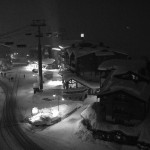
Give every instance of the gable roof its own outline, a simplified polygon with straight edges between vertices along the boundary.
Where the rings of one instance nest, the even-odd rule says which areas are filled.
[[[74,53],[77,58],[91,53],[95,53],[96,56],[106,56],[111,55],[109,56],[113,55],[118,54],[116,53],[121,54],[127,56],[128,56],[128,54],[117,51],[114,49],[104,46],[98,46],[100,45],[93,43],[95,44],[88,42],[78,42],[77,44],[77,42],[73,44],[74,46],[67,48],[66,50],[70,56],[72,52],[73,53]]]
[[[107,83],[108,84],[103,86],[105,87],[103,87],[99,94],[101,95],[114,92],[122,90],[123,91],[144,101],[147,102],[149,101],[150,95],[150,84],[147,82],[143,80],[144,81],[135,82],[131,80],[126,80],[117,78],[113,76]]]
[[[117,59],[113,59],[105,61],[103,63],[99,65],[98,70],[107,70],[114,69],[121,72],[131,71],[131,70],[136,72],[140,69],[146,66],[146,65],[145,61],[137,60],[133,60]]]

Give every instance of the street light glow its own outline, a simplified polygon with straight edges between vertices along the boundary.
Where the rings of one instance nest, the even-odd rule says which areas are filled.
[[[35,108],[32,108],[32,115],[34,115],[38,114],[39,111],[37,107],[33,107]]]
[[[47,85],[52,86],[57,86],[62,85],[62,81],[49,81],[48,80]]]
[[[52,50],[61,51],[61,49],[59,48],[52,48]]]
[[[60,49],[64,49],[64,47],[60,45],[59,46]]]
[[[81,33],[81,38],[84,38],[84,33]]]

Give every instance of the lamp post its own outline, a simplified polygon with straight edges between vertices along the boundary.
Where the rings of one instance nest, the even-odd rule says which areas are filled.
[[[58,108],[58,112],[59,110],[59,97],[57,96]],[[54,94],[53,96],[56,101],[56,95]]]

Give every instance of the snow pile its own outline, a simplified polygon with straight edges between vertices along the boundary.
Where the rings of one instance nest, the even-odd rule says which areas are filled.
[[[111,131],[120,131],[129,136],[131,136],[138,137],[138,141],[143,142],[150,144],[150,113],[147,117],[143,122],[136,126],[130,127],[122,125],[117,124],[113,124],[103,121],[103,110],[102,112],[103,107],[99,105],[101,104],[97,102],[96,102],[91,104],[81,113],[81,117],[83,118],[79,123],[76,133],[77,136],[84,141],[93,141],[94,139],[92,136],[92,130],[99,130],[108,132]]]
[[[75,135],[83,141],[94,142],[94,137],[93,139],[92,131],[88,130],[86,126],[84,124],[84,120],[83,119],[79,121],[77,131],[76,129]]]
[[[46,108],[39,110],[39,112],[37,114],[33,115],[30,117],[29,118],[29,122],[30,122],[35,125],[40,125],[47,124],[51,122],[51,118],[53,118],[53,114],[51,110],[52,109],[47,109]]]
[[[38,109],[38,113],[35,114],[29,117],[29,122],[35,125],[44,125],[44,124],[48,125],[52,123],[52,120],[54,120],[58,118],[62,118],[62,119],[69,115],[71,113],[78,108],[82,106],[82,104],[78,103],[74,103],[67,105],[68,104],[64,104],[57,106],[46,108]]]
[[[82,117],[86,120],[88,120],[89,124],[90,125],[92,129],[98,129],[100,128],[100,124],[102,121],[105,114],[104,115],[103,107],[99,102],[95,102],[93,103],[86,108],[81,114]]]

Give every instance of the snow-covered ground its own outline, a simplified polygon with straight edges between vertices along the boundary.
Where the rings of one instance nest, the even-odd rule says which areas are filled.
[[[19,87],[17,94],[17,98],[18,108],[17,112],[18,120],[23,131],[35,142],[45,150],[50,150],[48,149],[57,150],[99,150],[138,150],[138,148],[133,146],[121,145],[114,143],[97,140],[95,141],[90,134],[86,129],[81,123],[82,119],[80,115],[87,106],[95,101],[97,101],[96,97],[88,96],[84,102],[75,101],[77,102],[65,100],[63,102],[61,93],[62,85],[57,81],[58,85],[54,84],[54,80],[59,78],[58,71],[52,71],[52,78],[48,80],[46,78],[43,86],[44,88],[42,93],[38,93],[34,94],[33,91],[33,83],[36,82],[36,78],[30,70],[26,70],[23,66],[20,70],[20,74]],[[59,104],[65,107],[65,112],[72,107],[76,107],[76,105],[81,104],[82,107],[78,109],[78,110],[68,117],[64,119],[60,122],[54,125],[43,128],[33,128],[31,124],[23,122],[25,118],[31,115],[31,111],[33,107],[37,107],[40,109],[44,108],[57,107],[58,103],[57,98],[61,99]],[[13,82],[9,82],[9,80],[5,78],[4,80],[8,83],[13,85]],[[13,74],[13,70],[6,74],[9,75]],[[1,90],[0,94],[4,97],[2,89]],[[85,132],[88,134],[84,134],[84,138],[81,134]],[[2,102],[1,100],[0,105],[2,107]],[[57,95],[56,99],[53,95]],[[52,101],[48,101],[49,99],[53,99]],[[23,76],[25,73],[25,79]],[[66,106],[71,106],[67,108]],[[47,83],[50,82],[50,84]]]
[[[2,114],[3,105],[5,101],[5,95],[3,90],[0,86],[0,119]]]

